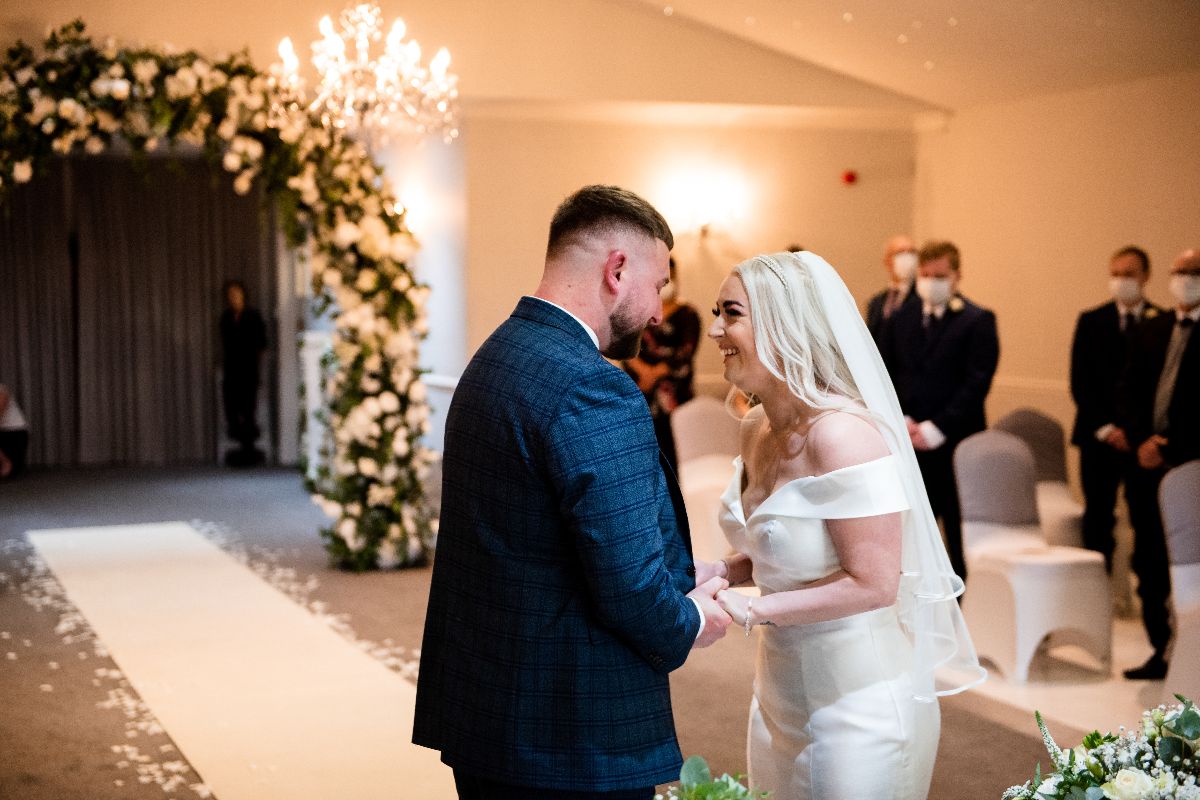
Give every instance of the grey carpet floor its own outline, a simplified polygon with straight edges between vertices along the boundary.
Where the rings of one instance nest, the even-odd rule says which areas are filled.
[[[317,532],[324,519],[305,494],[298,474],[290,470],[150,469],[39,471],[0,485],[0,799],[27,800],[189,797],[203,796],[202,782],[128,685],[104,649],[70,613],[69,603],[55,594],[55,581],[37,570],[38,561],[22,535],[30,529],[175,520],[202,520],[218,524],[225,547],[236,551],[276,586],[343,618],[355,636],[403,653],[419,648],[429,577],[428,568],[357,575],[329,569]],[[998,798],[1003,789],[1032,775],[1035,763],[1048,761],[1030,715],[969,694],[942,700],[943,728],[931,799]],[[745,728],[753,668],[753,643],[732,634],[712,648],[698,652],[672,677],[677,726],[684,755],[703,754],[716,771],[744,772]],[[1064,744],[1076,744],[1078,731],[1053,731]],[[403,797],[403,780],[398,776],[397,797]]]

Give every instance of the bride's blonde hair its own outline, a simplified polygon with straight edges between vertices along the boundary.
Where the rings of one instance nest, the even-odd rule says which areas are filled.
[[[864,402],[832,331],[812,277],[803,262],[793,252],[756,256],[736,266],[732,271],[742,282],[750,302],[750,314],[758,358],[771,374],[786,384],[792,394],[808,407],[817,411],[847,410],[847,399],[861,407]]]

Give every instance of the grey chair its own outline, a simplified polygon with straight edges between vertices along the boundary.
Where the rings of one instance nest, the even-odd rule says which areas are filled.
[[[1178,693],[1191,698],[1200,697],[1200,460],[1193,460],[1169,471],[1161,482],[1159,492],[1160,505],[1169,558],[1176,632],[1164,687],[1163,702],[1174,702],[1173,694]]]
[[[1096,657],[1106,674],[1111,666],[1111,602],[1103,556],[1088,550],[1047,544],[1039,525],[1034,455],[1022,439],[1003,431],[988,430],[966,438],[955,451],[954,463],[962,510],[964,550],[969,576],[962,608],[979,656],[988,658],[1010,682],[1026,683],[1033,657],[1044,640],[1052,636],[1054,644],[1077,644]]]
[[[1020,408],[997,420],[992,427],[1019,437],[1028,445],[1033,455],[1037,476],[1037,499],[1043,534],[1050,544],[1077,547],[1082,547],[1082,530],[1083,506],[1071,493],[1067,480],[1065,431],[1058,421],[1033,408]]]

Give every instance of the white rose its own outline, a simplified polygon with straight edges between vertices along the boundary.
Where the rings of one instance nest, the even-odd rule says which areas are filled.
[[[156,137],[152,137],[147,139],[143,146],[146,152],[154,152],[157,148],[159,144],[159,139]],[[235,190],[237,185],[235,181]]]
[[[16,81],[19,85],[23,86],[35,77],[35,70],[30,67],[24,67],[15,74]]]
[[[64,98],[57,103],[57,113],[61,118],[73,121],[77,121],[76,116],[78,112],[82,111],[81,106],[72,98]]]
[[[361,296],[351,288],[344,285],[339,285],[336,289],[335,295],[338,306],[345,312],[349,312],[358,308],[362,303]],[[352,327],[353,323],[353,319],[348,319],[345,327]]]
[[[425,385],[417,380],[409,388],[407,393],[411,402],[418,403],[422,403],[426,400],[427,392]]]
[[[225,151],[222,161],[223,166],[226,171],[232,172],[236,172],[242,168],[242,158],[240,154],[232,149]]]
[[[379,392],[382,387],[381,382],[376,378],[369,376],[364,376],[360,382],[360,387],[364,394],[373,395]]]
[[[327,268],[320,272],[322,283],[327,287],[335,290],[341,286],[342,276],[339,270],[332,268]]]
[[[108,87],[108,94],[114,99],[120,101],[127,100],[131,92],[131,85],[129,81],[123,78],[119,78],[111,81]]]
[[[391,235],[389,242],[390,246],[389,253],[391,259],[399,263],[404,263],[408,261],[417,250],[417,243],[410,233],[406,231]]]
[[[400,565],[400,559],[396,543],[390,533],[389,527],[389,537],[379,544],[378,552],[376,562],[377,567],[381,569],[390,569]]]
[[[379,401],[381,409],[385,414],[392,414],[398,411],[400,407],[400,401],[398,396],[394,393],[390,391],[386,391],[379,395]]]
[[[410,448],[406,435],[396,435],[393,440],[393,453],[400,458],[405,458],[410,453]]]
[[[41,96],[36,101],[29,115],[30,120],[35,126],[57,111],[57,104],[52,98]]]
[[[358,244],[358,249],[363,255],[372,260],[380,260],[389,250],[389,233],[385,222],[378,216],[370,215],[364,217],[359,223],[359,228],[361,232],[361,238]]]
[[[87,153],[95,155],[103,152],[105,145],[103,140],[95,136],[90,136],[85,143],[85,149]]]
[[[226,140],[231,140],[235,136],[238,129],[238,122],[236,114],[229,114],[222,120],[217,129],[218,136]]]
[[[13,168],[13,179],[15,183],[27,183],[33,176],[32,163],[30,159],[26,159],[22,161],[14,163]]]
[[[395,482],[399,476],[399,468],[393,463],[387,463],[382,471],[380,479],[384,484],[391,484]]]
[[[201,86],[204,93],[210,93],[223,86],[227,83],[227,75],[219,69],[213,69],[201,77]]]
[[[364,359],[363,368],[369,372],[379,372],[381,369],[383,364],[382,357],[379,353],[372,353]]]
[[[133,65],[133,72],[137,81],[143,84],[148,84],[159,74],[159,67],[155,61],[148,59],[141,59]]]
[[[1142,800],[1154,792],[1154,785],[1150,776],[1140,770],[1131,768],[1122,768],[1113,779],[1101,787],[1106,798],[1110,800]]]
[[[233,185],[234,191],[240,195],[245,195],[250,191],[254,175],[253,170],[246,170],[239,174],[235,179]]]
[[[377,270],[366,268],[359,272],[358,276],[355,283],[355,288],[364,293],[372,291],[377,288],[379,282]],[[360,250],[362,243],[360,242]],[[363,242],[367,241],[364,238]]]
[[[407,544],[407,553],[410,562],[416,562],[422,556],[423,550],[422,544],[418,536],[414,534],[408,537]]]
[[[347,220],[341,220],[336,226],[333,233],[333,241],[336,246],[344,250],[348,249],[360,239],[362,234],[357,225]]]
[[[358,470],[361,475],[368,477],[375,477],[378,473],[378,465],[373,459],[366,457],[362,457],[357,461]]]
[[[372,420],[377,419],[381,416],[382,412],[380,401],[375,396],[370,396],[363,399],[361,405],[365,412]]]

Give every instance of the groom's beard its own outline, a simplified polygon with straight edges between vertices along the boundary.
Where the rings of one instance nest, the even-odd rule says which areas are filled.
[[[602,355],[615,360],[624,360],[633,358],[638,355],[643,334],[646,327],[646,323],[638,324],[621,309],[616,309],[610,317],[610,328],[613,339]]]

